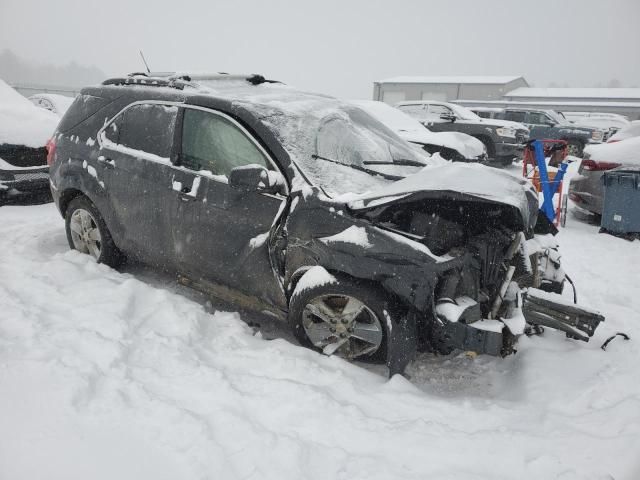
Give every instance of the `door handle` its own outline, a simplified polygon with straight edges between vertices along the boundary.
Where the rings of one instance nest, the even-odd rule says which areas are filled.
[[[108,168],[113,168],[115,167],[115,163],[113,159],[100,155],[97,159],[102,165]]]
[[[190,202],[195,200],[195,196],[190,195],[188,192],[179,192],[179,198],[184,202]]]

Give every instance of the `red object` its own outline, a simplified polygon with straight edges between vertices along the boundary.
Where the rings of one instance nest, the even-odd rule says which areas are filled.
[[[52,136],[52,138],[48,140],[46,145],[47,153],[47,163],[49,167],[51,167],[53,163],[55,151],[56,149],[56,144],[54,139]]]
[[[589,159],[587,159],[582,161],[581,166],[582,170],[593,171],[604,171],[619,167],[621,164],[613,162],[601,162]]]

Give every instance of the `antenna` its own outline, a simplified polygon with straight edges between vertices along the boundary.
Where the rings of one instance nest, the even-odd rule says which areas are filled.
[[[143,53],[142,50],[139,50],[140,55],[148,73],[150,74],[151,73],[148,65],[145,58]]]

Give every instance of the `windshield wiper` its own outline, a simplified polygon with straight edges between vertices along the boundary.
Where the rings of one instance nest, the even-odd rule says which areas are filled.
[[[407,166],[424,167],[428,166],[428,164],[414,160],[406,159],[396,159],[392,161],[362,161],[366,165],[390,165]]]
[[[333,159],[327,158],[314,154],[310,156],[315,159],[319,159],[322,160],[339,165],[347,167],[372,175],[377,175],[389,180],[396,181],[405,178],[405,176],[401,176],[383,173],[357,165],[351,164],[346,164]],[[376,161],[371,163],[377,163]]]

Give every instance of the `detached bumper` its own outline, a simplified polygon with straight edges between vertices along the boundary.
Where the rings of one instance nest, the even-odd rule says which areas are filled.
[[[567,302],[559,295],[529,287],[522,295],[521,307],[514,310],[514,317],[502,320],[492,320],[480,319],[473,311],[475,306],[468,303],[468,308],[464,303],[437,305],[436,310],[440,319],[434,327],[432,339],[437,350],[444,353],[457,349],[496,356],[505,356],[513,353],[518,338],[525,330],[525,325],[543,326],[562,331],[570,338],[587,342],[604,318],[600,313]],[[456,315],[450,315],[452,310],[457,310]]]

